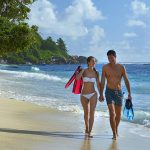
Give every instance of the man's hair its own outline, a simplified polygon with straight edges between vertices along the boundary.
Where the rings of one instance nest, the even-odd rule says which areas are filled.
[[[116,57],[116,52],[113,50],[109,50],[107,53],[107,57],[109,55],[114,55],[112,56]]]

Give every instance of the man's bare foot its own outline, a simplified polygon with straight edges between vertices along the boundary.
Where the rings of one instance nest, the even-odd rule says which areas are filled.
[[[116,134],[118,138],[119,137],[118,130],[116,130]]]

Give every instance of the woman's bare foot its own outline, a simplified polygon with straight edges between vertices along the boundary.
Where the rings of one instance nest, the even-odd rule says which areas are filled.
[[[86,130],[85,128],[85,134],[88,134],[89,133],[87,128]]]
[[[115,133],[112,138],[113,140],[117,140],[117,135]]]
[[[113,140],[117,140],[117,135],[118,134],[114,133],[112,138]]]
[[[88,133],[88,137],[91,138],[93,138],[93,134],[92,136],[91,133]]]

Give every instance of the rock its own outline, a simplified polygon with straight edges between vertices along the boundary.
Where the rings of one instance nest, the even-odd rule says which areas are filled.
[[[3,64],[7,64],[7,60],[0,59],[0,63]]]
[[[76,56],[70,56],[67,61],[67,64],[75,64],[86,63],[86,60],[87,58],[83,56],[78,56],[74,55]]]
[[[70,56],[67,58],[66,58],[59,56],[52,56],[50,60],[45,60],[47,61],[41,60],[40,60],[36,63],[39,64],[43,65],[50,64],[84,64],[86,63],[86,59],[88,59],[84,56],[80,56],[74,55],[75,56]],[[0,59],[0,63],[6,64],[8,63],[10,64],[13,63],[6,60]],[[26,61],[25,64],[28,65],[37,64],[34,62]],[[17,64],[17,63],[18,62],[14,63]]]
[[[78,59],[79,63],[84,64],[88,63],[87,62],[87,58],[84,56],[79,56]]]
[[[66,64],[67,62],[65,59],[65,58],[57,56],[52,56],[51,61],[50,59],[50,64]]]

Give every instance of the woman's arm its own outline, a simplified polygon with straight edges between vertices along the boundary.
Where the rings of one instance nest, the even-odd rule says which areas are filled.
[[[78,71],[76,75],[76,79],[78,80],[83,76],[84,70],[85,69],[81,69],[81,71]]]
[[[97,79],[96,77],[97,88],[100,96],[100,86],[101,88],[100,77],[98,70],[97,72]]]
[[[101,82],[100,95],[100,100],[99,98],[100,102],[101,102],[105,101],[104,100],[103,92],[105,84],[105,69],[104,68],[106,67],[103,67],[102,70]]]

